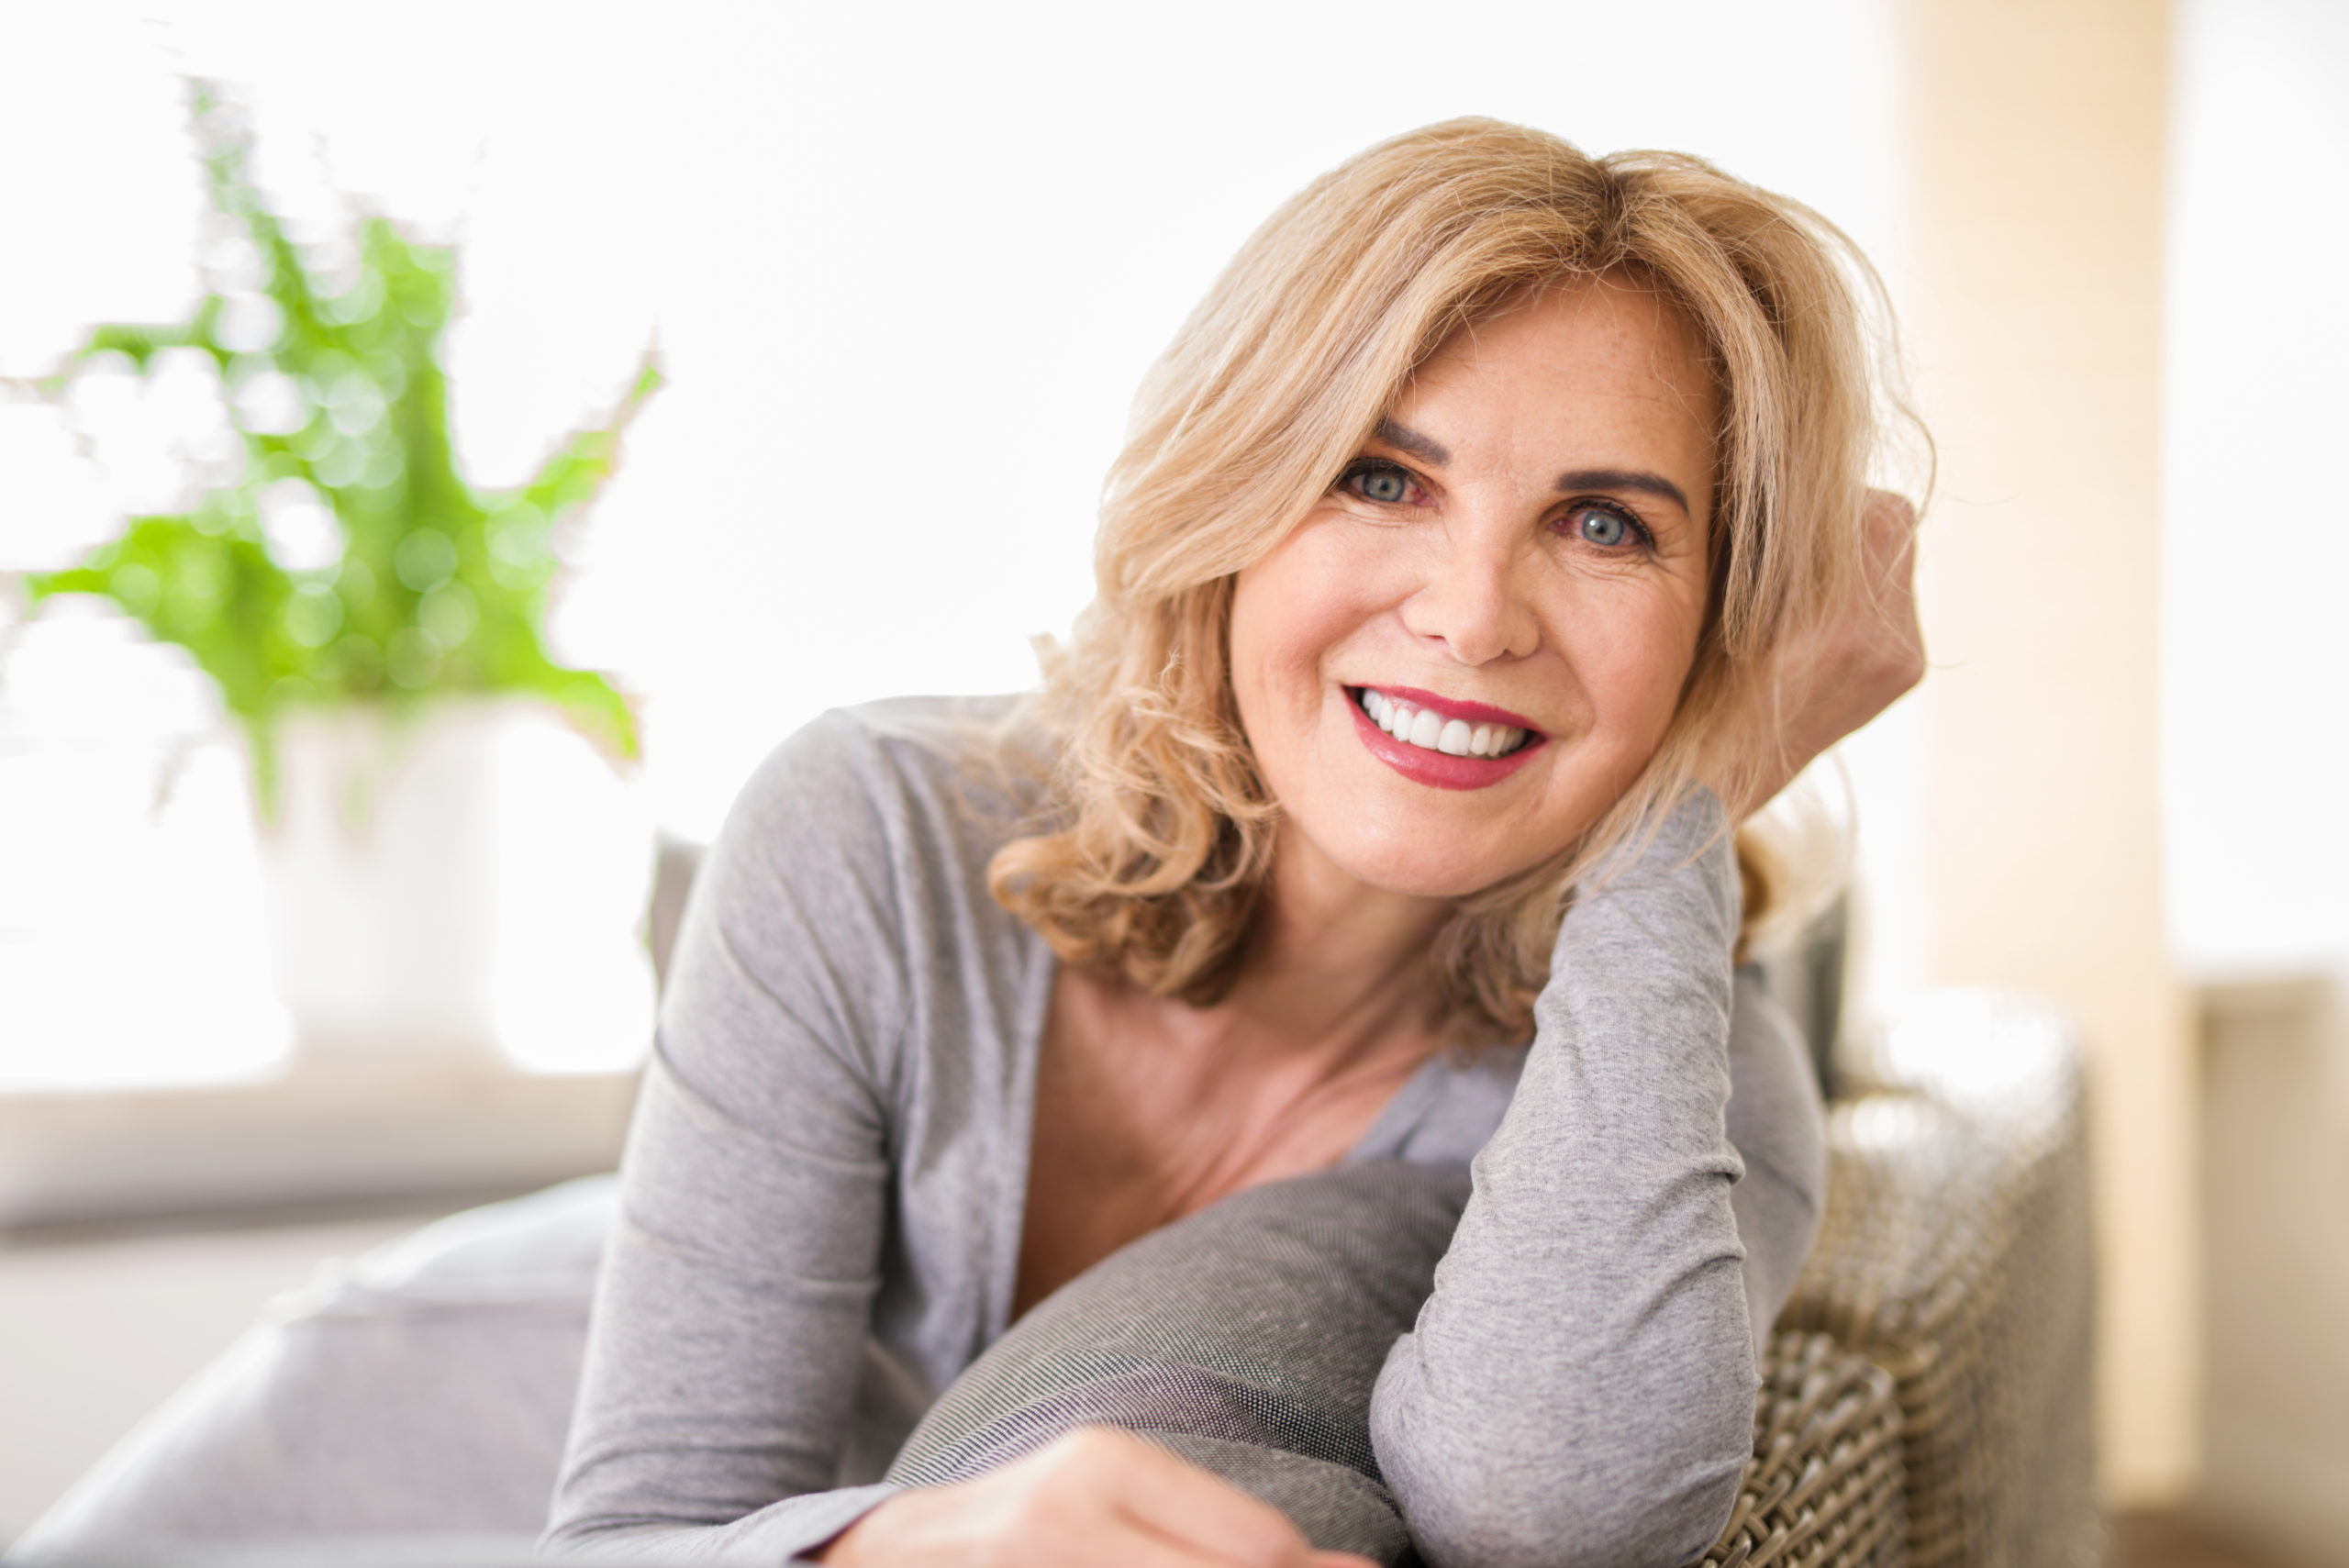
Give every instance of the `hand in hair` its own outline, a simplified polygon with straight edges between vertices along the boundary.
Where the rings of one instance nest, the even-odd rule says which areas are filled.
[[[1046,1568],[1375,1568],[1368,1560],[1350,1553],[1316,1551],[1281,1512],[1210,1473],[1123,1431],[1088,1426],[1070,1432],[1027,1458],[964,1483],[908,1490],[885,1502],[811,1556],[830,1568],[902,1568],[1000,1562]]]
[[[1722,738],[1716,764],[1702,779],[1721,798],[1732,821],[1742,820],[1767,803],[1830,747],[1860,728],[1918,684],[1926,668],[1914,591],[1916,511],[1908,500],[1888,491],[1870,490],[1864,514],[1862,566],[1847,594],[1815,628],[1783,646],[1757,711]]]

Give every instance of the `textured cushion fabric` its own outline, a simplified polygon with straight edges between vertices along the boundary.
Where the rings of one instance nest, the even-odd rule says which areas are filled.
[[[1410,1541],[1373,1457],[1367,1424],[1371,1393],[1391,1345],[1415,1320],[1470,1190],[1465,1169],[1375,1162],[1252,1189],[1130,1244],[1041,1303],[964,1373],[916,1429],[888,1475],[900,1484],[939,1484],[968,1478],[1034,1451],[1063,1432],[1085,1424],[1119,1427],[1157,1442],[1282,1508],[1319,1548],[1359,1551],[1388,1564],[1411,1561]]]
[[[9,1561],[121,1558],[172,1545],[395,1536],[462,1538],[470,1551],[501,1540],[518,1557],[541,1529],[578,1377],[594,1277],[612,1218],[614,1183],[598,1176],[448,1218],[345,1264],[330,1264],[308,1288],[275,1302],[262,1322],[131,1434],[12,1547]]]

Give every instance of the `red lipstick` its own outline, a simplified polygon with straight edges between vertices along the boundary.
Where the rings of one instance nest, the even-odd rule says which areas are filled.
[[[1486,787],[1505,780],[1546,743],[1546,739],[1521,717],[1483,705],[1453,701],[1410,688],[1380,686],[1375,689],[1397,699],[1468,722],[1505,724],[1529,731],[1526,743],[1503,757],[1457,756],[1412,745],[1391,736],[1372,720],[1361,706],[1360,688],[1346,688],[1347,701],[1359,739],[1375,756],[1408,779],[1433,788],[1464,790]]]

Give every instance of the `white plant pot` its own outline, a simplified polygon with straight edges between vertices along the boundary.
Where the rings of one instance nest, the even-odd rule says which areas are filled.
[[[524,699],[445,699],[403,717],[356,706],[295,714],[280,728],[276,812],[258,833],[264,905],[278,991],[294,1021],[296,1055],[315,1062],[429,1057],[488,1060],[548,1071],[607,1071],[634,1065],[651,1040],[654,984],[641,933],[653,867],[653,832],[640,795],[546,706]]]
[[[499,732],[513,721],[507,704],[450,701],[398,717],[360,706],[295,713],[277,731],[276,809],[258,832],[265,915],[277,988],[294,1020],[297,1052],[315,1057],[395,1052],[484,1057],[496,1052],[496,873],[494,773]]]

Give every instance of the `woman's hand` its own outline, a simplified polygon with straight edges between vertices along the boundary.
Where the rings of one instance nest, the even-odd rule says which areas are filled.
[[[1119,1429],[1094,1427],[1073,1430],[1029,1457],[966,1483],[907,1491],[881,1505],[812,1556],[831,1568],[923,1568],[927,1565],[1014,1564],[1028,1568],[1375,1568],[1368,1560],[1350,1553],[1316,1551],[1282,1513],[1219,1477]]]
[[[1764,711],[1751,717],[1743,731],[1722,738],[1721,764],[1707,770],[1706,782],[1721,799],[1732,822],[1742,820],[1765,804],[1830,747],[1864,726],[1920,683],[1926,667],[1914,593],[1914,544],[1918,518],[1911,503],[1891,492],[1870,490],[1864,513],[1864,559],[1852,591],[1813,630],[1779,650],[1773,684],[1765,687]],[[1732,764],[1736,758],[1760,762],[1758,773]]]

